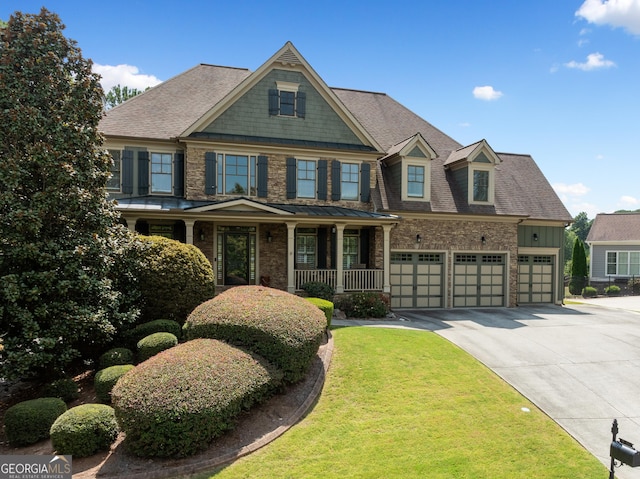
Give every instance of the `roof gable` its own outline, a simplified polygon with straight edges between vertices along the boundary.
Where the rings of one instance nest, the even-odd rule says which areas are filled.
[[[449,168],[455,165],[460,164],[476,162],[483,163],[488,163],[496,165],[500,164],[501,161],[499,157],[484,139],[478,142],[451,152],[449,156],[444,163],[445,168]]]
[[[380,159],[383,161],[396,157],[403,157],[422,158],[428,160],[435,158],[438,156],[434,149],[429,144],[420,133],[417,133],[412,136],[393,146],[389,149],[386,156]]]
[[[629,213],[625,214],[620,213],[616,214],[597,214],[586,240],[588,243],[601,242],[633,242],[640,243],[640,213]]]
[[[242,198],[232,199],[227,201],[223,201],[211,204],[185,209],[191,212],[204,212],[215,211],[219,212],[224,211],[234,212],[267,213],[290,216],[293,213],[274,207],[243,197]]]

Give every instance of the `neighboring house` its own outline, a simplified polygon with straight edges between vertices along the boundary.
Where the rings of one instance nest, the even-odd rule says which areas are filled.
[[[589,274],[590,284],[601,289],[611,283],[616,283],[624,289],[630,278],[640,276],[640,213],[621,214],[600,214],[596,215],[586,240],[590,250],[590,263]]]
[[[201,64],[109,110],[99,126],[114,160],[113,177],[107,186],[129,228],[142,233],[168,236],[198,246],[213,264],[218,289],[240,284],[263,284],[296,293],[307,280],[330,283],[338,293],[354,291],[379,291],[390,295],[392,307],[442,308],[447,307],[508,306],[532,302],[561,303],[564,228],[572,218],[530,156],[495,152],[485,140],[463,146],[385,94],[328,87],[290,42],[286,44],[256,71]]]

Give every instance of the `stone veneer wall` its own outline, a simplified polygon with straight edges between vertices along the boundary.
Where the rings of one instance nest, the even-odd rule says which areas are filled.
[[[445,251],[449,253],[456,251],[476,251],[480,253],[509,253],[508,276],[509,291],[508,306],[513,307],[517,305],[517,223],[480,221],[442,220],[406,218],[400,221],[397,226],[391,230],[391,250],[440,251]],[[448,285],[452,284],[452,269],[449,262],[447,266],[448,275],[446,279]],[[416,244],[416,234],[421,234],[421,242]],[[485,236],[486,244],[482,246],[481,237]],[[447,298],[447,307],[451,307],[450,298]]]
[[[287,291],[287,229],[285,225],[275,224],[261,224],[259,228],[258,249],[259,253],[258,260],[258,281],[263,276],[269,276],[269,281],[268,286]],[[272,241],[267,242],[267,231],[271,231]]]

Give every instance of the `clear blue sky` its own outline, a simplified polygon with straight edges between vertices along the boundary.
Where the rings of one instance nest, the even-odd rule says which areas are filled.
[[[485,138],[497,152],[526,153],[532,155],[573,216],[584,210],[591,219],[596,213],[640,208],[640,158],[638,147],[640,132],[640,0],[431,0],[290,2],[286,1],[202,1],[134,0],[118,3],[100,0],[0,0],[0,19],[7,20],[14,10],[36,14],[43,5],[63,19],[66,36],[77,41],[85,57],[91,58],[103,74],[107,90],[113,83],[142,88],[174,76],[201,62],[255,70],[289,39],[329,86],[385,92],[464,145]]]

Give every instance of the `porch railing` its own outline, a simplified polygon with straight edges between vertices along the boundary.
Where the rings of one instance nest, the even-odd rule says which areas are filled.
[[[383,269],[351,269],[343,271],[343,284],[345,292],[366,291],[382,291],[383,287]],[[300,269],[295,271],[295,280],[296,290],[300,290],[305,283],[314,281],[321,282],[328,284],[335,289],[336,286],[337,270],[333,269]]]

